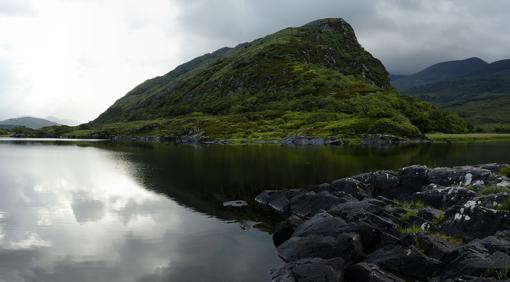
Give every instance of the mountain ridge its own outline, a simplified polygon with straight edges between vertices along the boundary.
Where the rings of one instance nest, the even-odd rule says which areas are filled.
[[[421,99],[439,106],[444,109],[458,114],[463,117],[473,125],[477,131],[487,131],[510,132],[510,60],[506,59],[493,62],[482,67],[475,71],[462,76],[424,85],[413,87],[403,90],[407,94]],[[398,88],[398,79],[392,83]]]
[[[342,19],[328,18],[314,21],[299,27],[290,27],[250,42],[240,44],[233,48],[223,48],[196,58],[163,75],[147,80],[134,88],[93,121],[75,128],[61,128],[51,131],[58,136],[173,136],[206,136],[213,139],[244,140],[281,140],[290,136],[334,136],[344,138],[383,133],[413,138],[422,138],[425,132],[441,132],[454,133],[467,131],[467,124],[456,116],[439,110],[435,107],[408,96],[401,95],[391,86],[389,75],[381,61],[370,54],[359,43],[351,26]]]

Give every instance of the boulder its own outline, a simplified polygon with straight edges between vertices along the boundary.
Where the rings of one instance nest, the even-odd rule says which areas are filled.
[[[337,257],[341,257],[348,264],[354,263],[359,261],[365,257],[359,235],[355,233],[342,233],[337,237],[312,235],[305,237],[293,237],[281,245],[277,249],[278,254],[285,262],[290,262],[306,258],[317,257],[324,259],[329,259]]]
[[[362,263],[358,263],[349,267],[345,271],[345,280],[351,282],[404,282],[406,281],[390,273],[384,271],[380,269],[377,265],[363,262]]]
[[[449,208],[446,212],[446,216],[447,220],[443,226],[443,230],[449,234],[457,235],[469,241],[476,238],[481,238],[495,234],[498,231],[505,230],[510,228],[510,212],[491,209],[481,206],[479,202],[469,201],[462,206],[456,206]]]
[[[490,252],[480,244],[475,242],[458,248],[451,253],[446,260],[448,263],[444,268],[441,278],[445,280],[449,278],[453,278],[463,276],[471,276],[480,277],[486,275],[489,270],[505,270],[510,269],[510,258],[507,254],[500,251]]]
[[[279,213],[284,214],[289,212],[290,200],[293,197],[304,192],[300,190],[294,189],[292,190],[268,190],[264,191],[258,195],[255,199],[256,202],[262,205],[267,206]]]
[[[345,231],[346,221],[340,218],[333,216],[326,212],[322,212],[317,214],[299,226],[294,233],[293,236],[302,237],[313,235],[331,236],[334,237]]]
[[[425,188],[423,192],[418,192],[414,194],[413,199],[424,203],[435,208],[445,208],[449,207],[453,205],[460,205],[476,197],[477,195],[475,192],[463,187],[442,187],[432,184]]]
[[[292,235],[295,231],[304,221],[304,220],[296,216],[291,215],[290,217],[289,217],[285,220],[275,225],[274,229],[273,230],[273,237],[272,235],[274,245],[277,247],[283,243],[284,242],[291,238]]]
[[[343,281],[343,267],[344,263],[342,259],[338,258],[327,260],[316,258],[305,258],[307,259],[298,260],[284,265],[276,269],[270,271],[271,278],[273,282],[339,282]]]
[[[330,191],[338,191],[347,193],[360,200],[367,197],[368,196],[366,191],[365,190],[365,185],[361,182],[360,181],[353,178],[345,178],[337,180],[336,180],[331,183]]]
[[[419,165],[412,165],[414,166],[405,167],[399,170],[398,174],[400,181],[399,189],[402,194],[410,195],[416,192],[421,191],[423,187],[429,184],[428,177],[430,170],[428,167]]]
[[[407,276],[419,279],[424,279],[428,277],[432,277],[440,270],[441,262],[425,255],[413,246],[408,247],[404,247],[400,245],[390,245],[383,247],[368,255],[366,262],[375,264],[383,269]]]
[[[290,200],[290,210],[291,214],[294,214],[303,218],[308,218],[316,214],[321,211],[327,210],[331,207],[338,204],[346,202],[347,200],[338,197],[326,191],[320,192],[318,193],[311,191],[310,192],[292,197]]]
[[[421,249],[424,254],[432,258],[436,259],[441,260],[447,255],[453,251],[454,246],[447,241],[437,236],[433,236],[425,233],[418,233],[415,238],[417,246]]]

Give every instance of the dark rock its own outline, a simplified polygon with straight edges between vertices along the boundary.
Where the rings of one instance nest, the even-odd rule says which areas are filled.
[[[338,258],[327,260],[316,258],[308,258],[285,264],[279,268],[270,271],[271,278],[273,282],[339,282],[343,281],[343,267],[344,263],[342,259]]]
[[[360,200],[368,196],[365,190],[364,184],[358,180],[357,180],[353,178],[344,178],[334,181],[331,185],[330,190],[335,191],[339,191],[347,193]]]
[[[419,210],[417,214],[420,217],[428,221],[432,221],[438,219],[442,216],[443,216],[443,212],[440,210],[434,208],[428,207],[427,207]]]
[[[300,190],[287,190],[283,191],[275,190],[266,190],[258,195],[255,199],[255,201],[262,205],[268,206],[274,210],[279,213],[288,213],[290,204],[290,198],[304,192]]]
[[[423,192],[418,192],[414,194],[413,199],[417,201],[420,201],[435,208],[445,208],[449,207],[453,205],[459,205],[463,204],[472,199],[476,197],[477,194],[473,191],[468,190],[467,188],[461,187],[440,187],[434,184],[432,184],[426,188],[425,188]]]
[[[291,213],[301,217],[306,218],[310,217],[321,211],[326,210],[335,205],[346,202],[346,200],[337,197],[326,191],[316,193],[312,191],[307,193],[296,196],[291,198],[290,203],[290,211]]]
[[[496,209],[500,207],[502,203],[510,197],[510,193],[506,192],[501,192],[503,193],[493,194],[478,197],[474,200],[482,206],[489,208]]]
[[[348,221],[353,221],[357,219],[361,218],[367,213],[372,213],[377,214],[382,212],[383,208],[379,206],[373,204],[367,200],[362,200],[364,201],[347,202],[336,205],[330,208],[328,212],[332,215],[340,217]]]
[[[442,167],[437,167],[439,168],[434,168],[429,172],[428,177],[428,181],[431,183],[443,186],[458,185],[459,185],[463,182],[463,178],[456,170],[452,168]]]
[[[489,164],[483,164],[475,166],[477,167],[491,171],[493,173],[499,173],[502,169],[510,167],[510,165],[506,164],[491,163]]]
[[[473,201],[469,201],[462,206],[456,206],[451,208],[446,211],[446,217],[447,219],[442,229],[449,234],[457,235],[468,240],[468,241],[477,238],[481,238],[495,234],[498,231],[510,229],[510,212],[486,208]]]
[[[475,242],[470,244],[460,247],[450,253],[447,259],[448,263],[444,268],[442,279],[453,278],[461,276],[472,276],[479,277],[487,273],[488,270],[501,270],[510,269],[510,257],[505,253],[498,251],[490,252],[480,244]]]
[[[421,250],[422,250],[424,254],[430,257],[435,259],[442,260],[444,256],[452,252],[455,247],[447,241],[441,238],[424,233],[417,233],[416,236],[416,243]]]
[[[274,228],[273,237],[272,235],[274,245],[277,247],[283,243],[284,242],[291,238],[292,235],[295,231],[304,221],[304,220],[296,216],[291,215],[290,217],[289,217],[285,220],[277,224]]]
[[[345,260],[347,264],[354,263],[364,258],[365,256],[359,234],[354,233],[343,233],[336,237],[311,235],[306,237],[293,237],[278,247],[278,254],[285,262],[290,262],[305,258],[313,257],[317,257],[325,259],[340,257]]]
[[[383,269],[407,276],[422,279],[435,275],[440,269],[441,264],[438,260],[428,257],[413,246],[405,248],[403,246],[397,245],[392,246],[388,245],[370,254],[366,259],[367,263],[372,263],[377,265]]]
[[[330,236],[335,237],[339,234],[346,231],[345,230],[346,221],[340,218],[332,216],[326,212],[322,212],[317,214],[310,219],[299,226],[292,236],[303,237],[311,235],[315,235]]]
[[[233,201],[229,201],[223,202],[223,207],[235,208],[237,209],[245,207],[249,206],[247,205],[249,204],[245,201],[241,200],[237,200]]]
[[[400,185],[399,185],[401,193],[410,195],[416,192],[419,192],[425,186],[429,184],[428,177],[430,170],[427,166],[414,165],[414,166],[405,167],[399,170],[398,173],[400,181]]]
[[[345,271],[345,277],[346,281],[359,282],[404,282],[406,281],[394,275],[384,271],[380,269],[377,265],[363,262],[348,267]]]
[[[325,137],[327,138],[319,137],[302,136],[299,136],[295,137],[289,137],[282,140],[282,144],[287,145],[295,145],[299,146],[312,145],[341,145],[344,143],[342,140],[335,137]]]
[[[398,137],[393,135],[383,134],[374,134],[372,135],[368,135],[364,136],[362,140],[361,139],[362,144],[369,145],[387,145],[404,144],[409,143],[409,140],[404,138]]]

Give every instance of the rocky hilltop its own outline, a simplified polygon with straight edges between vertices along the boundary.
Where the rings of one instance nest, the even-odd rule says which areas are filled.
[[[389,134],[408,137],[418,137],[427,132],[461,133],[467,130],[466,123],[454,115],[443,112],[432,106],[416,99],[398,94],[391,86],[388,73],[382,63],[363,48],[358,42],[353,28],[342,19],[321,19],[300,27],[288,28],[248,43],[241,44],[234,48],[224,48],[197,58],[178,67],[165,75],[148,80],[117,101],[94,121],[75,130],[73,134],[96,134],[100,136],[124,135],[165,136],[207,136],[213,139],[281,139],[291,136],[328,136],[355,137],[364,134]]]
[[[396,171],[381,171],[362,174],[307,188],[281,191],[264,191],[255,200],[288,218],[275,227],[273,239],[279,255],[287,264],[271,271],[273,281],[496,281],[510,279],[510,178],[510,165],[489,164],[474,166],[429,168],[425,166],[409,166]]]

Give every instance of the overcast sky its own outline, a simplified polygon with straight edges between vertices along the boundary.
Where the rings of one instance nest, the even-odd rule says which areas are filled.
[[[241,42],[249,41],[288,26],[298,26],[315,19],[327,17],[342,17],[352,24],[362,45],[384,63],[390,72],[402,74],[414,72],[435,62],[477,56],[489,61],[510,58],[510,19],[510,1],[506,0],[315,0],[56,0],[0,0],[0,119],[25,115],[44,117],[55,116],[86,122],[93,119],[115,101],[135,86],[147,79],[167,72],[185,61],[224,46],[233,46]]]

